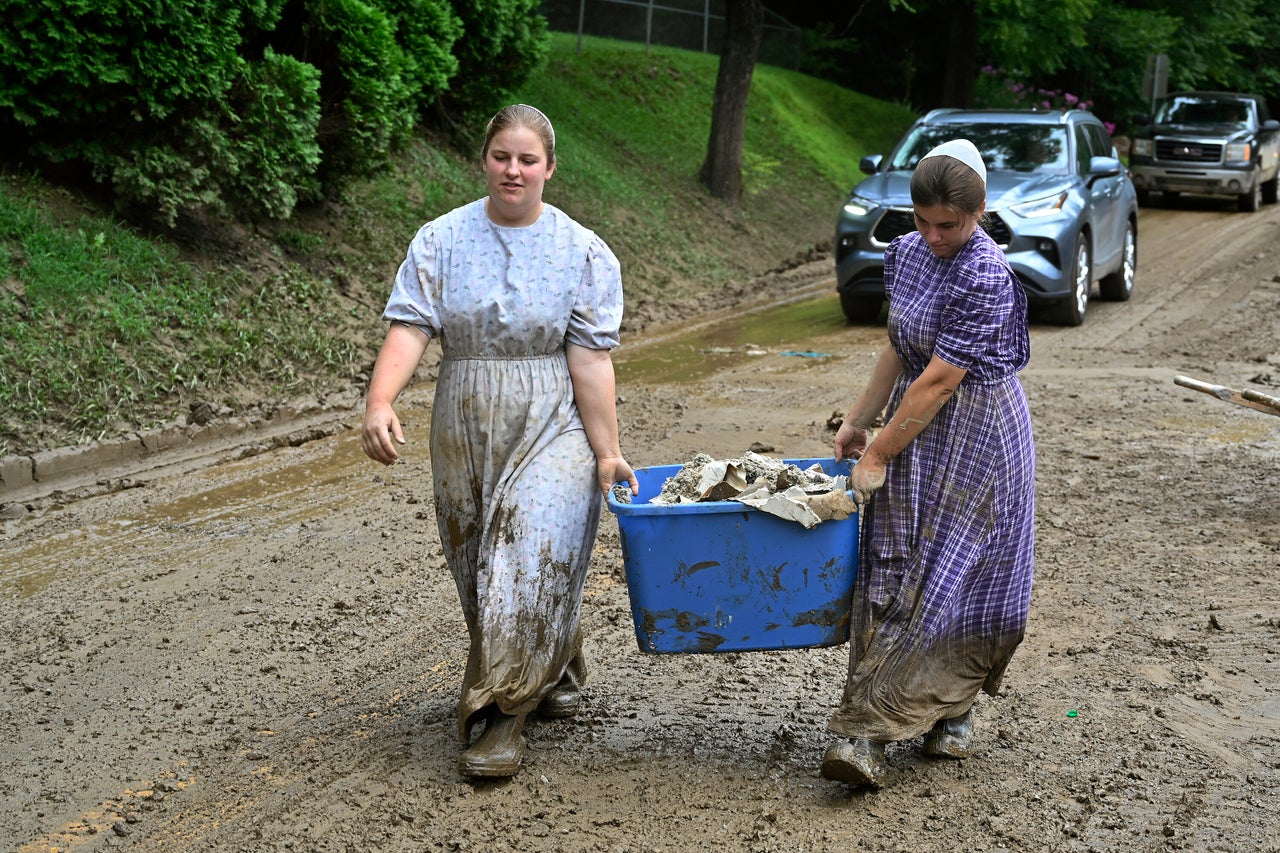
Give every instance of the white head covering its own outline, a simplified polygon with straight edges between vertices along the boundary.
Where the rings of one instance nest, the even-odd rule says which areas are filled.
[[[979,175],[985,187],[986,179],[986,169],[980,153],[974,144],[966,139],[956,139],[938,145],[920,159],[936,156],[949,156],[958,160],[968,166]]]
[[[555,133],[554,128],[549,118],[539,109],[530,105],[521,103],[516,105],[517,106],[526,108],[532,110],[540,116],[546,123],[551,138],[551,142],[553,149],[555,144]]]

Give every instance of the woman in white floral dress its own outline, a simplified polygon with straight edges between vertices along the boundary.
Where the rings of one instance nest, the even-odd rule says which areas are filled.
[[[618,345],[622,306],[620,265],[601,238],[542,200],[543,185],[556,169],[554,130],[545,116],[533,107],[512,104],[489,121],[482,153],[489,195],[438,217],[420,228],[397,275],[384,317],[391,325],[376,362],[367,396],[362,441],[365,452],[376,461],[392,465],[405,438],[393,406],[432,339],[439,340],[443,355],[435,391],[430,440],[437,522],[446,560],[456,582],[470,636],[470,652],[459,703],[459,722],[464,749],[459,768],[467,776],[500,777],[516,774],[525,748],[524,727],[526,715],[571,716],[578,711],[583,670],[578,629],[582,594],[605,493],[616,481],[639,487],[620,450],[611,350]],[[484,721],[484,733],[472,744],[470,731]]]

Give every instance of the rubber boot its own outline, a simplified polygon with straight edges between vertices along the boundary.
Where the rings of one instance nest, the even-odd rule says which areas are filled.
[[[824,778],[857,787],[862,786],[881,787],[888,772],[884,744],[866,739],[855,739],[832,744],[827,750],[821,765],[821,774]]]
[[[485,729],[477,741],[462,753],[459,762],[459,770],[465,777],[503,778],[515,775],[520,768],[526,745],[524,735],[525,715],[506,715],[495,709],[487,721]]]
[[[537,712],[541,717],[554,719],[575,717],[579,712],[581,707],[582,697],[575,679],[566,671],[555,687],[543,698],[537,708]]]
[[[937,721],[925,738],[923,746],[924,754],[931,757],[955,759],[966,759],[972,754],[972,744],[973,722],[970,710],[959,716]]]

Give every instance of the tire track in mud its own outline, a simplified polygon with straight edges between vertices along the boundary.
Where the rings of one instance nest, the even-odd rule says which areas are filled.
[[[1186,200],[1182,209],[1143,209],[1140,220],[1138,279],[1129,303],[1093,302],[1083,327],[1032,327],[1032,363],[1023,375],[1037,425],[1037,578],[1032,624],[1018,664],[1023,677],[1049,696],[1069,684],[1092,729],[1077,749],[1092,778],[1109,780],[1077,798],[1098,808],[1071,829],[1062,849],[1106,849],[1123,835],[1146,836],[1157,848],[1211,850],[1276,850],[1275,836],[1259,818],[1275,801],[1276,765],[1269,752],[1278,741],[1274,715],[1275,642],[1266,607],[1250,607],[1245,601],[1272,601],[1278,579],[1258,569],[1275,563],[1276,516],[1246,515],[1248,485],[1223,472],[1274,469],[1272,419],[1174,388],[1173,375],[1206,370],[1215,381],[1246,380],[1266,360],[1280,364],[1274,329],[1280,321],[1276,256],[1280,209],[1272,205],[1255,214],[1228,212],[1208,201]],[[1055,772],[1026,771],[1031,785],[1059,775]]]
[[[1091,358],[1095,351],[1146,353],[1180,349],[1191,336],[1212,334],[1216,323],[1254,289],[1257,279],[1273,275],[1278,269],[1275,259],[1280,233],[1280,206],[1270,205],[1251,215],[1224,209],[1213,200],[1185,199],[1182,209],[1142,208],[1139,219],[1138,268],[1133,295],[1128,302],[1104,302],[1094,298],[1081,328],[1034,327],[1033,356],[1043,356],[1039,362],[1068,358],[1075,352]],[[1224,267],[1223,258],[1232,259]]]

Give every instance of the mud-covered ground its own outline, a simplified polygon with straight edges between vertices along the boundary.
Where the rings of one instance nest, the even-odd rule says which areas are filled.
[[[1033,327],[1033,362],[1024,374],[1038,439],[1037,572],[1030,628],[999,695],[976,704],[976,755],[962,763],[924,760],[915,741],[892,745],[887,788],[854,792],[817,775],[846,666],[847,647],[676,656],[640,653],[632,626],[615,515],[606,513],[586,597],[584,620],[591,673],[584,710],[578,719],[532,723],[526,767],[511,781],[473,783],[458,777],[454,710],[466,636],[435,532],[426,443],[429,380],[411,391],[404,411],[412,440],[405,463],[385,470],[364,459],[351,428],[250,454],[219,450],[198,464],[101,473],[122,488],[53,494],[9,510],[0,547],[0,840],[13,851],[797,851],[1280,851],[1280,419],[1177,386],[1177,375],[1280,395],[1280,207],[1242,215],[1226,205],[1189,202],[1183,210],[1143,209],[1138,288],[1129,304],[1095,303],[1083,328]],[[865,377],[884,332],[839,323],[828,258],[798,267],[765,283],[776,296],[825,294],[829,309],[804,338],[768,343],[758,355],[698,351],[681,382],[668,382],[646,359],[680,350],[692,335],[653,325],[632,336],[618,359],[624,450],[635,465],[675,464],[700,451],[727,458],[761,445],[786,458],[830,455],[830,415],[845,408]]]

